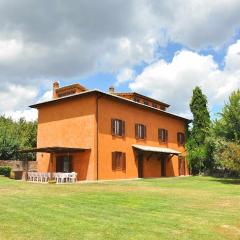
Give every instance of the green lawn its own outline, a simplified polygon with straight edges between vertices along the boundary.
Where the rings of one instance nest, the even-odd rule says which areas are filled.
[[[36,240],[41,239],[92,239],[96,240],[119,239],[129,240],[146,239],[154,240],[165,239],[214,239],[240,239],[240,180],[222,179],[207,177],[189,177],[123,181],[115,181],[69,185],[62,185],[38,184],[22,182],[0,177],[0,239],[32,239]]]

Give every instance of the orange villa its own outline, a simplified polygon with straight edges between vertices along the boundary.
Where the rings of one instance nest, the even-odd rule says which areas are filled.
[[[52,100],[32,105],[29,107],[38,109],[38,125],[37,148],[33,150],[37,152],[37,164],[39,172],[76,172],[78,180],[128,179],[131,178],[149,178],[188,175],[188,165],[186,160],[185,137],[185,133],[189,120],[185,118],[167,112],[168,104],[153,99],[134,92],[122,93],[115,92],[113,87],[109,88],[108,94],[98,90],[88,90],[79,84],[60,87],[58,82],[54,82],[53,87],[53,98]]]

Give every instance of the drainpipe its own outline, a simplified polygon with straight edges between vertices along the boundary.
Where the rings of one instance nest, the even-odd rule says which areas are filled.
[[[100,92],[97,92],[96,101],[96,132],[97,136],[96,143],[96,149],[97,153],[96,156],[96,160],[97,176],[97,180],[99,180],[99,127],[98,123],[99,119],[99,100],[102,96],[102,95],[98,93]]]
[[[97,180],[99,180],[99,127],[98,123],[99,119],[99,100],[102,96],[103,98],[103,95],[101,93],[97,92],[96,101],[96,130],[97,134],[96,145],[97,154],[96,155],[96,160],[97,176]]]
[[[96,168],[97,174],[97,181],[99,177],[98,170],[98,154],[99,156],[98,151],[98,144],[99,140],[98,127],[98,116],[99,112],[98,107],[99,100],[98,102],[99,98],[98,94],[97,92],[96,101],[96,132],[97,130],[96,135],[97,135],[96,144],[96,166],[97,170]]]

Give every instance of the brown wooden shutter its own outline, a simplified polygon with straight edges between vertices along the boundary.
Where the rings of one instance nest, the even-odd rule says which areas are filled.
[[[122,153],[121,152],[117,152],[116,155],[116,170],[121,170],[122,166]]]
[[[116,152],[112,152],[112,170],[115,171],[116,169]]]
[[[178,131],[177,136],[177,141],[179,145],[180,143],[180,133]]]
[[[116,135],[121,136],[122,136],[122,120],[116,120],[118,123],[118,128],[120,129],[117,130],[118,134]]]
[[[115,133],[115,119],[111,119],[111,124],[112,134],[114,137]]]
[[[126,169],[126,153],[122,153],[122,170],[125,171]]]
[[[145,140],[147,136],[146,127],[147,126],[143,125],[144,133],[144,138]]]
[[[139,138],[138,129],[138,124],[135,124],[135,136],[137,140]]]
[[[122,136],[125,136],[125,121],[122,121]]]
[[[161,129],[158,129],[158,140],[161,141]]]
[[[118,166],[118,170],[122,170],[123,166],[123,154],[124,153],[120,152],[119,153],[118,160],[119,158]]]
[[[177,140],[179,145],[184,145],[185,143],[185,135],[183,133],[179,132],[177,134]]]
[[[166,140],[164,141],[168,142],[168,130],[164,130],[166,131]]]

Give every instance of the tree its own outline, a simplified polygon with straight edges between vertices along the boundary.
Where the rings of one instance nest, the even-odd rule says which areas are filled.
[[[213,129],[215,133],[215,137],[214,158],[216,163],[222,168],[226,170],[234,172],[240,174],[240,89],[232,93],[229,98],[229,102],[225,104],[224,108],[220,114],[220,119],[215,121]]]
[[[217,135],[223,138],[227,141],[231,141],[240,143],[240,90],[237,90],[232,93],[229,98],[229,102],[225,105],[222,111],[222,113],[220,113],[221,118],[219,120],[215,121],[214,128]]]
[[[234,142],[229,142],[222,140],[220,140],[218,145],[215,149],[214,156],[216,160],[217,163],[223,168],[233,172],[240,173],[240,145]]]
[[[0,116],[0,159],[8,160],[11,159],[18,159],[18,150],[20,149],[37,147],[36,146],[37,124],[36,122],[27,122],[26,120],[22,119],[18,121],[14,121],[10,118],[7,118],[3,116]],[[34,155],[29,155],[29,158],[32,159],[34,158]]]
[[[193,115],[192,129],[190,129],[189,137],[187,142],[188,156],[189,163],[191,170],[192,174],[198,174],[202,172],[206,169],[206,165],[208,158],[208,152],[206,144],[206,139],[209,135],[210,124],[211,124],[209,112],[207,106],[207,98],[202,92],[201,87],[196,87],[193,91],[193,95],[190,104],[190,108]]]
[[[17,152],[18,145],[17,142],[18,135],[17,135],[13,124],[10,120],[3,117],[1,117],[0,120],[0,159],[4,160],[13,159]]]

